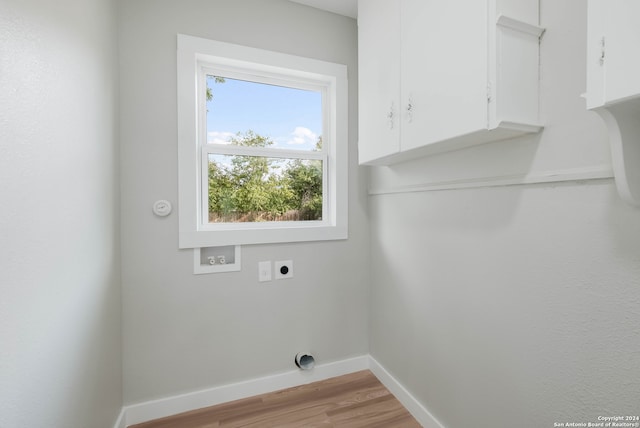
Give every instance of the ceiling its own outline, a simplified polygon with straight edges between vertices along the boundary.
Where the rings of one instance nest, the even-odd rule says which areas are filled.
[[[357,19],[357,0],[290,0],[290,1],[320,9]]]

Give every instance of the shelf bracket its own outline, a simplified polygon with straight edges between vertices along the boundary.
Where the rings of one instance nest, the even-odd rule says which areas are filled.
[[[591,109],[603,119],[607,127],[612,156],[612,162],[616,186],[621,198],[631,205],[640,207],[640,97],[634,98]]]

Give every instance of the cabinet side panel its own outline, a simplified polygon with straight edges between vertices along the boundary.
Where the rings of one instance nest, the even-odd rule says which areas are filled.
[[[503,15],[532,25],[539,25],[539,0],[496,0],[496,16]]]
[[[539,45],[537,36],[535,36],[507,28],[498,28],[497,35],[497,90],[496,94],[497,110],[497,122],[505,121],[529,124],[533,125],[538,123],[539,71]]]
[[[640,57],[638,51],[640,44],[640,1],[622,0],[608,0],[604,9],[605,22],[605,55],[604,60],[606,92],[605,96],[607,103],[618,101],[623,99],[640,95]]]
[[[364,164],[399,151],[400,125],[400,108],[399,103],[400,81],[400,7],[399,0],[360,0],[359,5],[358,30],[359,46],[359,163]]]
[[[586,66],[587,70],[587,89],[586,94],[587,108],[595,108],[604,104],[604,71],[603,62],[601,61],[603,52],[602,39],[604,35],[604,18],[605,0],[588,0],[588,12],[587,47],[586,52],[587,62]]]

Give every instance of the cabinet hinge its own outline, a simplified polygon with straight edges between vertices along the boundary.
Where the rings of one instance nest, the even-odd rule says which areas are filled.
[[[487,99],[487,103],[490,103],[492,100],[492,86],[490,82],[488,84],[487,82],[486,93]]]
[[[599,63],[602,67],[604,65],[605,59],[605,37],[603,36],[600,40],[600,52]]]

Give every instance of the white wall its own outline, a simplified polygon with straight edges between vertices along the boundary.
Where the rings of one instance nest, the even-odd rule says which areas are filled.
[[[115,7],[110,0],[3,0],[0,4],[0,180],[1,209],[0,214],[0,427],[36,427],[95,428],[112,426],[122,406],[119,253],[119,195],[117,173],[118,151],[116,132]]]
[[[372,242],[371,354],[386,368],[448,428],[550,427],[555,422],[595,422],[598,415],[638,414],[640,388],[640,212],[623,204],[617,195],[612,178],[580,182],[377,195],[370,198]],[[541,0],[541,26],[548,28],[541,46],[541,112],[546,128],[540,136],[490,145],[371,171],[372,188],[393,191],[405,186],[453,180],[552,171],[585,171],[611,164],[603,125],[595,114],[586,111],[579,95],[585,90],[586,6],[582,0]]]
[[[153,217],[151,203],[158,199],[177,201],[176,84],[176,33],[185,34],[347,64],[350,76],[357,76],[356,21],[282,0],[205,0],[124,0],[120,2],[120,55],[122,150],[122,236],[124,312],[124,355],[125,403],[133,403],[294,369],[293,358],[299,350],[313,351],[319,364],[367,353],[368,249],[365,184],[356,165],[357,79],[350,80],[350,237],[348,241],[242,247],[242,272],[193,276],[193,256],[191,250],[178,250],[177,212],[166,218]],[[290,280],[257,283],[257,261],[290,259],[294,262],[295,277]]]

